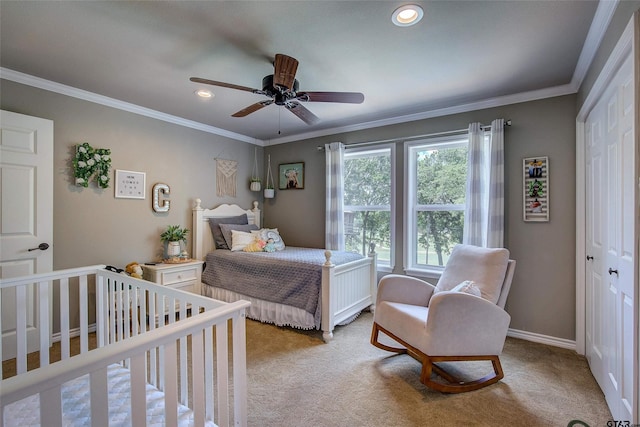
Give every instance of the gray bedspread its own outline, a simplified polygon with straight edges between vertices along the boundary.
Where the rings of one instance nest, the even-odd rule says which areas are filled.
[[[325,261],[324,249],[287,247],[283,250],[270,253],[264,252],[232,252],[228,250],[215,250],[206,256],[206,267],[202,275],[203,284],[222,288],[263,300],[293,306],[309,312],[317,319],[319,315],[319,300],[321,288],[322,265]],[[332,251],[331,262],[337,265],[364,258],[359,254],[347,252]]]

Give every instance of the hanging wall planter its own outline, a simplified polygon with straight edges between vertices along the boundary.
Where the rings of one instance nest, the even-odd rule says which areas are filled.
[[[257,158],[257,148],[254,148],[254,164],[252,172],[252,177],[250,183],[250,190],[253,191],[257,192],[261,190],[261,180],[258,175]]]
[[[268,166],[267,175],[265,181],[266,189],[265,187],[264,194],[264,198],[274,198],[274,186],[272,172],[271,173],[270,155],[268,155]]]

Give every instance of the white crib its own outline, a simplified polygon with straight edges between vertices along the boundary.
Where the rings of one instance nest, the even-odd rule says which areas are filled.
[[[16,319],[11,319],[11,328],[1,327],[0,354],[15,353],[15,376],[0,381],[0,427],[24,424],[53,426],[74,425],[106,426],[111,424],[141,426],[151,425],[244,426],[247,419],[246,350],[245,310],[249,302],[225,303],[105,270],[103,266],[91,266],[17,278],[0,280],[0,298],[23,309],[16,310]],[[49,361],[49,348],[52,344],[51,324],[53,312],[60,313],[60,362]],[[27,355],[34,342],[39,353],[39,368],[27,370]],[[69,313],[79,312],[79,327],[70,328]],[[79,340],[79,354],[72,356],[71,340]],[[90,346],[90,335],[95,334],[96,345]],[[127,395],[113,396],[120,389]],[[77,292],[77,303],[70,296]],[[116,375],[119,385],[112,384]],[[35,337],[29,337],[34,331],[39,331]],[[54,288],[59,297],[54,299]]]

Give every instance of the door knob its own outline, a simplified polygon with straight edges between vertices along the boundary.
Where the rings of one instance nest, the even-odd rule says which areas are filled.
[[[611,275],[615,273],[617,277],[618,275],[618,269],[614,270],[611,268],[609,268],[608,271],[609,275]]]
[[[37,246],[39,247],[33,248],[28,249],[28,251],[41,250],[43,251],[48,249],[49,247],[50,246],[46,243],[42,243]]]
[[[587,261],[593,260],[594,258],[593,256],[587,255],[586,257]]]

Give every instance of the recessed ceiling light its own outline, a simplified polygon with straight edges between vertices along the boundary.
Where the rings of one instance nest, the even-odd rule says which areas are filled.
[[[195,92],[195,94],[202,98],[208,99],[214,97],[214,94],[208,90],[200,89]]]
[[[421,20],[424,14],[423,10],[419,5],[408,4],[410,5],[405,5],[398,8],[394,11],[392,17],[392,21],[395,25],[400,26],[410,26],[415,24]]]

